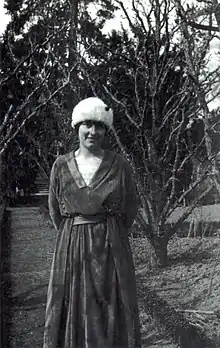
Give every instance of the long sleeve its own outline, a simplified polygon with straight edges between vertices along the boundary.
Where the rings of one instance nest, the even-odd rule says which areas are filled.
[[[136,186],[133,177],[132,169],[127,161],[125,161],[124,165],[123,182],[124,186],[123,190],[124,192],[124,214],[126,218],[126,223],[127,227],[131,227],[137,214],[138,205],[137,192]]]
[[[53,164],[50,176],[49,192],[48,203],[50,216],[55,227],[58,231],[62,218],[60,213],[58,197],[57,193],[58,189],[58,184],[57,164],[57,159]]]

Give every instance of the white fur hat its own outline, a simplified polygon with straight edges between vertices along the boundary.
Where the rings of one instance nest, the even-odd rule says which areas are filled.
[[[89,97],[79,102],[74,108],[72,114],[72,127],[74,128],[77,123],[83,122],[87,120],[92,120],[100,122],[103,122],[107,127],[111,128],[113,124],[113,111],[100,99],[96,97]]]

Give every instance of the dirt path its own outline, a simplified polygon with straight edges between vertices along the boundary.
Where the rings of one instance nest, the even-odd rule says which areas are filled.
[[[51,228],[49,224],[46,224],[38,208],[26,207],[22,208],[12,208],[8,209],[9,221],[4,244],[5,255],[4,264],[5,311],[4,315],[7,338],[6,347],[19,348],[28,348],[33,347],[38,348],[42,347],[42,340],[44,320],[46,294],[48,283],[50,266],[52,257],[55,235],[55,230]]]

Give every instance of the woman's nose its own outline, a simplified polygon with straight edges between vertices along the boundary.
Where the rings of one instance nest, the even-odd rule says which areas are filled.
[[[97,129],[96,130],[96,126],[94,125],[92,125],[90,129],[90,133],[93,134],[95,134]]]

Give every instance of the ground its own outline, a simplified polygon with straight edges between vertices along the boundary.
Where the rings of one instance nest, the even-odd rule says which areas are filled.
[[[220,239],[211,237],[207,238],[176,238],[169,242],[169,265],[163,269],[152,269],[150,261],[150,250],[149,245],[146,239],[135,239],[131,240],[132,247],[136,268],[141,321],[142,323],[143,337],[146,347],[178,347],[176,342],[182,340],[182,347],[220,347],[220,295],[219,291],[220,275]],[[192,334],[191,338],[184,344],[184,336],[180,340],[180,336],[188,335],[190,331]],[[199,344],[196,336],[203,337]]]
[[[182,238],[174,237],[169,244],[169,264],[164,268],[154,269],[151,264],[151,249],[146,238],[134,238],[130,239],[136,269],[138,296],[143,342],[143,348],[201,348],[220,347],[220,295],[219,291],[220,277],[220,239],[215,237],[201,238]],[[17,348],[42,347],[42,341],[44,326],[46,294],[52,257],[55,241],[56,233],[48,217],[48,212],[44,207],[36,208],[21,207],[8,209],[9,219],[9,224],[5,234],[4,249],[4,264],[5,326],[8,330],[8,347]]]

